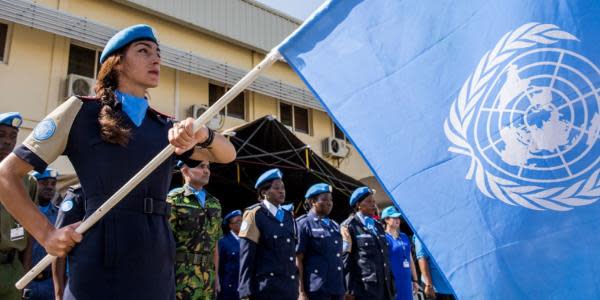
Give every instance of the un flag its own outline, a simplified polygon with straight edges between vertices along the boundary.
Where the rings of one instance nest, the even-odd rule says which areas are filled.
[[[489,1],[445,0],[404,1],[390,0],[343,0],[328,2],[280,47],[280,51],[347,134],[430,251],[459,299],[600,299],[600,202],[600,167],[600,2],[596,0],[493,0]]]

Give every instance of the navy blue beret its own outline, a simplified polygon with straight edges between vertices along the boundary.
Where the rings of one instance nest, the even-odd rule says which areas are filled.
[[[30,174],[37,179],[35,180],[41,180],[51,178],[56,178],[58,177],[58,173],[56,170],[49,168],[48,168],[42,173],[35,171]]]
[[[22,123],[22,119],[21,115],[17,112],[6,112],[8,113],[4,113],[0,114],[0,124],[10,126],[18,129],[21,125]]]
[[[305,195],[305,199],[312,198],[319,195],[320,194],[327,193],[331,193],[333,188],[329,185],[325,183],[319,183],[311,186],[307,191]]]
[[[350,206],[354,206],[357,202],[361,201],[369,195],[367,194],[373,194],[373,192],[370,188],[366,187],[358,187],[352,194],[349,202]]]
[[[231,212],[224,216],[223,220],[223,224],[228,224],[229,220],[230,219],[237,216],[241,216],[242,214],[241,210],[235,210]]]
[[[100,62],[101,64],[110,56],[125,46],[135,41],[145,40],[149,40],[154,42],[158,44],[158,37],[153,28],[148,25],[142,24],[132,26],[128,27],[118,32],[112,37],[109,40],[105,46],[100,57]]]
[[[283,175],[281,171],[279,169],[275,168],[267,171],[262,174],[257,180],[255,185],[255,189],[257,189],[264,184],[277,179],[282,179]]]

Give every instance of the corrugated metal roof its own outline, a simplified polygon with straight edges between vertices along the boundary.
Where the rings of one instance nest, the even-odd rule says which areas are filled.
[[[23,0],[0,0],[0,20],[5,20],[31,27],[102,47],[117,30],[94,22],[82,17],[76,16],[31,2]],[[231,85],[236,84],[248,71],[202,57],[183,50],[174,48],[167,45],[161,44],[162,65],[201,76]],[[248,89],[253,91],[305,107],[323,110],[320,104],[308,90],[284,83],[280,80],[275,80],[261,75]]]
[[[134,7],[145,11],[149,13],[157,15],[211,34],[232,42],[266,53],[283,40],[300,25],[301,21],[251,0],[179,0],[175,1],[155,0],[113,0],[116,2]]]

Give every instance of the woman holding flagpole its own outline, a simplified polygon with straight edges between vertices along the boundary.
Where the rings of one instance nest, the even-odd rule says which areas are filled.
[[[67,100],[37,125],[30,136],[9,156],[0,163],[0,191],[2,203],[16,218],[44,247],[49,254],[63,256],[69,252],[70,278],[63,299],[173,299],[175,294],[174,271],[174,241],[167,219],[169,205],[165,201],[172,168],[178,158],[192,164],[196,161],[205,160],[226,163],[235,159],[235,149],[226,139],[204,127],[194,133],[192,119],[187,119],[175,125],[171,119],[148,106],[148,89],[158,86],[161,60],[158,37],[149,25],[135,25],[119,31],[107,43],[100,58],[101,66],[96,87],[96,97],[73,97]],[[161,165],[134,189],[98,223],[89,229],[84,240],[75,230],[77,224],[57,229],[43,217],[27,197],[19,178],[33,169],[42,171],[61,154],[67,155],[72,163],[86,194],[85,206],[87,217],[170,143],[176,147],[175,155]]]

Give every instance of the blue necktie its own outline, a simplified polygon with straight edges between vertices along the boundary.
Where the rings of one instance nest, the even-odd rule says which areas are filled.
[[[375,220],[373,218],[369,217],[365,217],[365,224],[366,226],[372,233],[376,235],[377,233],[377,228],[375,226]]]
[[[205,205],[206,197],[206,193],[204,189],[202,189],[198,191],[192,187],[190,186],[188,186],[189,188],[196,197],[199,202],[199,203],[204,209]]]
[[[146,113],[148,106],[148,102],[145,98],[141,98],[120,92],[115,90],[115,95],[122,105],[122,111],[125,112],[135,125],[138,127],[141,125]]]
[[[284,218],[284,213],[283,209],[279,208],[278,207],[275,217],[278,221],[282,222]]]

